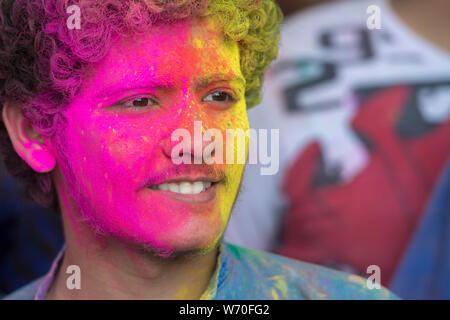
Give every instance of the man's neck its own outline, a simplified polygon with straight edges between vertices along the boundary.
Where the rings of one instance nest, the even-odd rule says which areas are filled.
[[[424,38],[431,43],[445,51],[450,52],[450,38],[447,31],[450,30],[450,21],[449,17],[450,9],[450,0],[430,0],[426,1],[420,0],[391,0],[392,8],[400,19],[417,34]]]
[[[217,265],[218,248],[206,254],[194,256],[181,256],[174,258],[165,258],[156,256],[140,247],[124,244],[113,239],[94,236],[88,228],[77,222],[77,226],[69,225],[67,219],[63,219],[66,239],[66,248],[63,260],[45,299],[166,299],[199,299],[208,287]],[[68,290],[66,282],[71,275],[66,273],[67,268],[72,265],[79,266],[81,275],[80,279],[81,289]]]

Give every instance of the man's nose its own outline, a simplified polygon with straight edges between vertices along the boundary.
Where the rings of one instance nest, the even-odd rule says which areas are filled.
[[[214,156],[216,147],[214,139],[208,138],[204,133],[206,130],[201,120],[195,120],[190,125],[188,124],[180,128],[176,128],[166,137],[161,141],[161,147],[164,154],[167,158],[182,158],[189,161],[189,163],[200,164],[204,162],[204,153],[206,157]]]

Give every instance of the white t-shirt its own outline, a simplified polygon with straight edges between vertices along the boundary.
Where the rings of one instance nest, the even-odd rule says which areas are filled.
[[[279,186],[284,178],[283,173],[307,145],[314,141],[320,142],[324,159],[324,170],[332,180],[335,169],[339,167],[339,182],[344,183],[350,181],[364,169],[370,156],[368,148],[349,125],[358,110],[358,97],[377,88],[398,84],[407,84],[414,88],[417,101],[416,109],[426,124],[436,124],[448,121],[450,113],[450,56],[412,32],[396,15],[391,8],[388,0],[356,0],[325,4],[289,17],[283,23],[279,57],[266,75],[262,103],[249,111],[250,127],[255,128],[280,128],[280,166],[278,174],[271,176],[261,176],[259,165],[247,165],[242,188],[230,220],[224,239],[230,242],[261,250],[270,250],[276,245],[285,202]],[[366,11],[370,5],[377,5],[380,9],[381,29],[369,29],[366,23],[369,15]]]

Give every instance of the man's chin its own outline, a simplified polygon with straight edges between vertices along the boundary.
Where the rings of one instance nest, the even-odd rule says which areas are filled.
[[[211,224],[198,226],[194,224],[187,224],[183,230],[168,230],[163,234],[148,234],[148,228],[126,228],[115,225],[103,224],[95,218],[91,219],[83,219],[84,223],[97,239],[104,239],[103,243],[107,246],[114,243],[121,244],[133,250],[144,251],[149,253],[156,257],[171,259],[181,257],[193,257],[205,255],[216,249],[219,245],[222,239],[224,232],[223,226],[219,224]]]
[[[170,245],[165,246],[148,244],[141,246],[144,250],[150,253],[154,256],[166,259],[179,259],[181,258],[192,259],[197,257],[206,255],[217,249],[220,245],[222,238],[221,237],[213,241],[206,243],[193,243],[180,241],[180,243],[174,243]]]

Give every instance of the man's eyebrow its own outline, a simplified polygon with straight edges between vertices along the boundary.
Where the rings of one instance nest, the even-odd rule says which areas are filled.
[[[196,87],[201,88],[203,88],[214,82],[241,82],[242,85],[245,86],[246,82],[245,78],[240,75],[235,75],[227,73],[217,73],[207,76],[201,77],[196,84]]]
[[[163,80],[155,78],[147,79],[143,84],[140,80],[138,84],[134,85],[134,80],[128,81],[126,86],[123,85],[123,80],[112,84],[100,90],[94,95],[97,100],[102,100],[106,97],[114,95],[123,93],[134,90],[147,89],[151,89],[170,88],[176,86],[171,81]],[[216,74],[205,76],[200,78],[195,85],[196,88],[200,89],[204,88],[210,84],[216,82],[239,82],[245,87],[246,82],[245,78],[240,75],[231,75],[228,73],[216,73]]]
[[[106,97],[113,95],[119,94],[134,90],[147,89],[151,89],[168,88],[174,85],[166,81],[161,81],[154,79],[147,79],[143,84],[140,80],[135,86],[135,81],[130,81],[124,86],[122,81],[117,82],[110,85],[100,90],[95,94],[95,98],[102,100]]]

